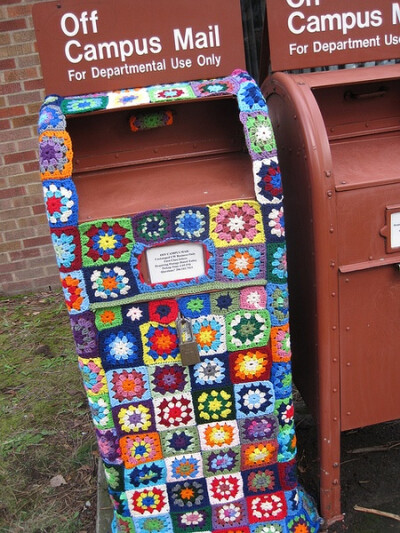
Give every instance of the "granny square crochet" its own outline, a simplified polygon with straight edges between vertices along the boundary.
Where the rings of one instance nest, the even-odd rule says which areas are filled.
[[[47,130],[52,131],[64,131],[66,127],[66,121],[65,116],[61,109],[56,105],[47,105],[43,107],[40,113],[38,124],[38,133],[40,134]]]
[[[92,95],[81,97],[77,96],[64,98],[61,104],[61,109],[64,114],[71,114],[84,113],[98,110],[107,108],[108,99],[108,95],[100,95],[98,96]]]
[[[89,299],[87,293],[82,271],[79,270],[65,273],[60,273],[61,283],[68,312],[72,315],[80,313],[89,309]]]
[[[57,227],[72,226],[76,226],[78,221],[78,198],[74,182],[70,179],[65,179],[61,181],[53,180],[47,180],[43,182],[43,193],[47,218],[50,228]]]
[[[200,532],[210,531],[212,526],[211,523],[211,508],[208,507],[203,509],[197,509],[192,511],[188,511],[181,513],[172,513],[172,517],[174,528],[173,532],[180,533],[186,533],[190,529],[193,533]]]
[[[147,367],[143,366],[139,366],[137,367],[129,367],[113,369],[106,372],[106,376],[111,405],[112,407],[136,401],[137,402],[151,399]]]
[[[237,95],[240,109],[243,111],[252,112],[258,111],[267,112],[267,106],[264,98],[262,94],[260,89],[251,81],[245,82],[240,84]]]
[[[143,365],[143,358],[141,352],[141,341],[137,329],[121,326],[113,328],[107,329],[100,332],[99,337],[99,350],[103,365],[106,370],[114,368],[120,368]]]
[[[128,107],[132,107],[144,104],[148,104],[150,100],[148,92],[146,88],[140,88],[136,89],[127,89],[119,90],[108,93],[108,98],[107,109],[115,109]]]
[[[256,160],[253,163],[253,171],[256,196],[260,204],[278,204],[282,201],[283,193],[281,175],[280,169],[277,157],[271,157],[270,159]]]
[[[79,233],[75,227],[65,227],[63,228],[53,228],[51,231],[51,237],[57,263],[60,272],[70,272],[78,269],[82,267],[81,254],[81,246]]]
[[[208,96],[212,96],[224,94],[234,94],[238,91],[239,85],[235,79],[227,77],[228,78],[221,78],[212,80],[208,80],[197,82],[192,82],[191,86],[196,96],[201,97]]]
[[[220,355],[218,356],[208,356],[202,357],[200,362],[194,365],[189,368],[190,372],[192,389],[204,390],[204,386],[222,386],[230,384],[229,373],[229,359],[228,355]]]
[[[39,159],[40,171],[42,180],[70,178],[72,174],[72,144],[69,134],[65,131],[57,131],[46,130],[39,136]]]
[[[70,315],[70,322],[75,344],[77,354],[83,358],[88,358],[98,355],[98,333],[94,321],[93,313],[88,311],[82,313]]]
[[[240,470],[240,445],[235,447],[224,448],[214,451],[203,451],[203,470],[206,477],[239,472]]]
[[[266,259],[265,254],[265,247],[260,245],[243,246],[232,248],[217,249],[216,253],[217,273],[217,279],[223,281],[247,281],[259,279],[264,279]]]
[[[133,240],[131,220],[127,218],[106,220],[84,223],[79,226],[79,231],[81,236],[82,248],[82,260],[84,266],[101,265],[111,263],[129,261],[134,241]]]
[[[317,533],[321,524],[313,502],[298,484],[292,382],[288,292],[282,182],[274,135],[268,109],[259,87],[245,71],[235,71],[232,76],[61,98],[56,95],[46,97],[39,116],[39,160],[45,208],[84,385],[113,509],[112,533]],[[159,206],[143,206],[143,211],[79,222],[79,199],[73,172],[73,146],[68,132],[69,116],[102,112],[123,110],[133,143],[138,135],[154,136],[154,128],[169,125],[169,132],[176,126],[173,108],[210,98],[237,100],[239,124],[243,125],[243,148],[247,147],[255,194],[204,205],[165,206],[161,196]],[[186,268],[174,270],[176,278],[154,276],[147,262],[151,249],[177,251],[177,245],[202,251],[204,270],[191,278]]]
[[[176,363],[177,364],[163,364],[162,366],[152,365],[147,367],[150,378],[150,385],[153,398],[158,397],[162,397],[167,394],[174,394],[182,392],[190,392],[191,388],[190,383],[189,371],[188,368]]]
[[[272,414],[268,415],[262,415],[238,420],[241,440],[244,443],[252,443],[260,441],[272,439],[277,437],[280,429],[279,426],[279,422],[276,416]]]
[[[272,357],[270,349],[267,346],[262,348],[254,348],[231,353],[229,360],[230,372],[230,376],[232,383],[252,382],[256,380],[266,380],[270,379],[270,374],[272,363]]]
[[[209,226],[209,213],[207,208],[199,207],[195,209],[191,208],[182,208],[172,211],[172,228],[173,236],[179,239],[200,240],[204,239],[207,234],[208,236]]]
[[[200,451],[200,444],[198,432],[195,426],[187,427],[164,431],[160,432],[162,446],[164,457],[176,456],[185,453],[195,453]]]
[[[149,87],[148,91],[150,102],[156,103],[177,100],[185,100],[189,98],[194,98],[195,95],[189,83],[176,83],[174,84],[168,84]]]
[[[234,289],[231,290],[214,292],[210,294],[211,308],[211,312],[216,315],[226,315],[231,312],[239,308],[239,291]]]
[[[165,461],[160,460],[158,461],[149,462],[125,471],[124,483],[127,489],[138,489],[166,483],[167,472],[166,468]]]
[[[168,458],[165,459],[165,462],[167,470],[167,482],[182,481],[188,479],[194,479],[203,477],[203,465],[201,452],[196,454],[186,454]]]
[[[98,331],[116,326],[122,325],[123,320],[122,315],[122,311],[121,307],[114,306],[116,307],[109,307],[98,309],[95,313],[95,321],[96,327]]]
[[[249,113],[241,112],[240,118],[245,128],[245,132],[247,147],[252,157],[256,160],[261,160],[266,158],[270,158],[277,155],[276,143],[275,140],[271,121],[267,113],[261,112],[255,112]]]
[[[218,247],[223,247],[237,245],[255,244],[265,242],[265,238],[262,223],[261,209],[258,203],[253,201],[238,201],[234,202],[228,202],[210,207],[210,236]]]

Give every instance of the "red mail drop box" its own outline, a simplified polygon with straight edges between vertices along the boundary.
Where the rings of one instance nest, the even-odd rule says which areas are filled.
[[[398,327],[400,288],[400,65],[391,65],[300,74],[274,73],[264,83],[262,89],[266,97],[275,131],[284,185],[287,237],[294,381],[318,420],[321,482],[321,513],[328,523],[340,518],[340,435],[342,431],[400,418],[400,331]]]

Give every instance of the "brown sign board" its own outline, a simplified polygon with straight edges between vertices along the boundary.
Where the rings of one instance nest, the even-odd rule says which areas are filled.
[[[44,80],[47,94],[73,95],[144,86],[226,76],[237,68],[245,68],[240,0],[203,0],[199,2],[184,0],[112,0],[61,0],[36,4],[33,8],[33,16]]]
[[[272,71],[288,70],[390,59],[400,58],[400,3],[392,0],[266,0],[271,66]]]

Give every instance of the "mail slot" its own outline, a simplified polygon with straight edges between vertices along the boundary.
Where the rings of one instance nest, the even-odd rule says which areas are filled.
[[[203,204],[237,198],[249,198],[253,196],[252,185],[252,165],[245,150],[243,131],[238,117],[236,100],[228,93],[218,97],[196,98],[180,101],[167,95],[182,92],[177,87],[159,87],[159,99],[165,98],[166,102],[147,104],[139,107],[108,109],[104,112],[69,115],[68,128],[74,150],[74,175],[80,203],[79,216],[81,222],[102,217],[111,217],[137,213],[145,209],[173,208],[190,205],[194,197]],[[138,116],[138,127],[132,130],[129,123]],[[225,91],[234,90],[232,82],[226,81]],[[122,93],[118,101],[129,100],[129,96]],[[162,117],[170,116],[170,124],[164,124]],[[215,82],[215,92],[219,88]],[[224,85],[220,82],[221,91]]]
[[[390,65],[299,74],[274,73],[264,82],[262,89],[268,104],[275,133],[282,170],[287,234],[294,382],[318,419],[321,483],[320,495],[322,516],[330,523],[340,517],[340,435],[342,431],[400,418],[400,360],[399,356],[400,336],[398,322],[400,294],[400,97],[400,65]]]

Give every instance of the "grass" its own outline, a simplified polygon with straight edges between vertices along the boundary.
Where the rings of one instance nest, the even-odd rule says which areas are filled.
[[[94,433],[80,374],[67,312],[61,292],[43,292],[10,298],[0,298],[0,523],[0,533],[93,533],[95,529],[95,518],[97,457]]]

